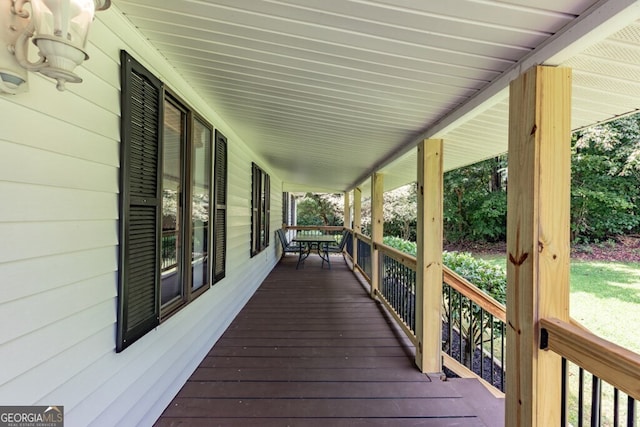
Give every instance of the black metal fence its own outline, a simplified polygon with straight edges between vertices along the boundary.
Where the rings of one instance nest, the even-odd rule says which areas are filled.
[[[450,285],[443,283],[443,345],[442,350],[451,357],[503,392],[505,388],[505,369],[504,360],[506,344],[506,332],[505,323]]]
[[[357,263],[364,273],[370,278],[371,276],[371,247],[369,243],[359,239],[357,241],[358,246],[357,249]]]
[[[352,260],[353,260],[353,232],[349,230],[349,234],[346,236],[347,240],[345,248],[345,250]]]
[[[161,270],[164,271],[171,269],[177,265],[177,248],[178,230],[172,230],[170,231],[162,231],[161,248]]]
[[[622,426],[631,427],[640,425],[640,415],[637,410],[635,399],[620,391],[584,369],[562,358],[562,393],[563,405],[561,425],[566,426],[570,425],[579,427]]]
[[[416,321],[416,270],[406,266],[388,255],[381,253],[381,270],[382,274],[380,278],[380,292],[399,317],[415,335]]]

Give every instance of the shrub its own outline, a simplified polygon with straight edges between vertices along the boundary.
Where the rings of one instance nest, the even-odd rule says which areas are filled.
[[[417,252],[417,248],[416,243],[411,241],[405,240],[399,237],[391,236],[385,236],[383,239],[383,243],[386,245],[415,257]]]
[[[451,252],[443,251],[443,263],[452,270],[469,281],[494,298],[498,301],[504,304],[506,301],[506,273],[504,269],[500,267],[483,260],[474,258],[470,253],[453,251]],[[417,252],[416,242],[412,242],[396,237],[385,236],[383,240],[384,244],[391,247],[413,256],[416,256]]]
[[[452,270],[469,281],[504,305],[506,302],[506,272],[502,267],[494,265],[484,260],[474,258],[470,253],[464,252],[448,252],[446,250],[443,254],[443,263]]]

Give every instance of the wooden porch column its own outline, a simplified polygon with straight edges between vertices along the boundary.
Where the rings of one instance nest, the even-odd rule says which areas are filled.
[[[375,248],[375,243],[382,243],[383,237],[383,227],[384,223],[383,214],[383,175],[378,173],[374,173],[371,178],[372,182],[371,191],[371,236],[372,240],[371,257],[371,296],[375,298],[379,287],[379,267],[378,252]]]
[[[419,343],[416,352],[416,363],[422,372],[437,373],[442,372],[442,360],[441,356],[442,338],[441,334],[442,322],[441,314],[443,271],[442,267],[443,229],[443,141],[439,139],[429,139],[419,143],[418,147],[417,236],[416,303],[416,333]]]
[[[507,291],[506,426],[547,426],[560,425],[561,403],[561,358],[553,353],[540,350],[539,318],[553,317],[569,321],[570,206],[571,70],[566,68],[534,66],[510,84],[510,113],[508,159],[507,252]]]
[[[357,239],[355,235],[357,233],[361,233],[361,199],[362,201],[361,193],[361,189],[356,187],[353,191],[354,214],[353,223],[353,229],[354,233],[353,238],[353,269],[355,271],[358,257],[358,248]]]
[[[350,228],[351,228],[351,210],[350,193],[345,191],[344,196],[344,218],[343,223],[345,227]]]

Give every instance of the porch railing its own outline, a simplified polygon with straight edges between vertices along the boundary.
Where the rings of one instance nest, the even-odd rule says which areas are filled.
[[[416,329],[416,259],[404,253],[383,244],[375,243],[375,249],[379,252],[380,262],[380,285],[377,291],[377,296],[391,313],[410,340],[416,345],[418,341],[415,333]]]
[[[505,369],[504,358],[506,350],[506,313],[505,306],[453,271],[445,266],[443,270],[443,347],[445,366],[461,377],[476,376],[501,391],[505,391]]]
[[[161,248],[161,270],[165,271],[169,270],[173,268],[177,265],[177,248],[178,230],[171,230],[167,231],[162,231]]]
[[[370,283],[372,277],[371,270],[372,265],[371,260],[371,244],[372,242],[370,238],[361,234],[356,233],[357,256],[357,260],[354,261],[356,266]]]
[[[636,401],[640,398],[640,355],[602,339],[581,327],[574,321],[568,323],[553,319],[543,319],[540,326],[543,333],[542,342],[545,347],[563,357],[563,403],[562,426],[570,425],[579,426],[621,425],[638,426],[640,422]],[[442,304],[443,322],[443,365],[458,375],[465,377],[473,376],[494,387],[497,396],[505,389],[506,319],[506,307],[445,266],[443,270],[443,300]],[[369,237],[353,232],[355,247],[348,244],[346,250],[354,265],[371,283],[371,259],[372,247],[378,252],[379,280],[376,295],[414,345],[418,345],[416,334],[416,258],[380,243],[373,243]],[[612,402],[607,406],[601,397],[606,386],[611,388]],[[611,407],[609,419],[604,413]],[[591,393],[588,399],[584,399],[587,392]],[[570,368],[571,362],[578,367]],[[585,382],[585,372],[589,378]]]
[[[502,392],[505,386],[504,356],[505,352],[505,330],[506,314],[504,306],[472,284],[444,266],[443,279],[443,357],[445,366],[459,376],[478,378]],[[416,327],[416,258],[381,243],[374,243],[374,247],[379,257],[379,283],[377,296],[412,342],[417,346]],[[367,237],[356,233],[356,241],[358,246],[355,267],[365,274],[367,281],[371,276],[371,240]]]
[[[342,233],[345,228],[341,226],[286,226],[284,230],[288,233],[288,237],[291,237],[296,234],[330,235],[335,237],[337,243],[340,240]]]
[[[180,237],[179,235],[180,231],[174,229],[172,230],[163,230],[161,241],[161,271],[165,272],[175,268],[178,264],[179,248],[181,246],[179,241]],[[207,257],[208,245],[206,238],[208,229],[207,225],[192,226],[192,238],[194,246],[192,253],[192,263],[200,262]],[[196,246],[201,250],[195,251]],[[198,239],[205,239],[204,241],[198,241]]]
[[[640,425],[640,414],[638,414],[636,401],[640,398],[640,355],[601,338],[573,322],[564,322],[554,318],[541,320],[541,347],[562,356],[562,398],[563,405],[561,425],[588,426],[614,425],[635,426]]]

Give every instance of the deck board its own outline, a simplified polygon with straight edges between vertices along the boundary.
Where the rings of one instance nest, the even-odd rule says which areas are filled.
[[[419,373],[413,362],[413,350],[408,340],[400,334],[379,304],[372,300],[344,263],[337,256],[330,269],[321,269],[319,261],[310,256],[302,269],[296,270],[294,257],[287,257],[276,267],[218,341],[156,423],[160,426],[457,426],[503,426],[503,402],[493,397],[475,380],[452,379],[445,381]]]

